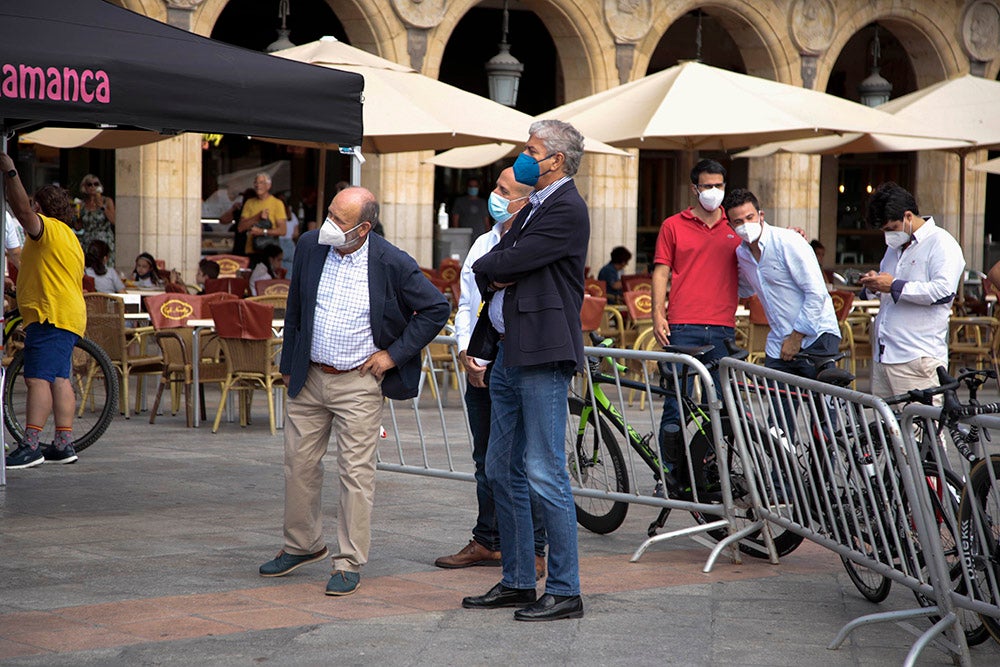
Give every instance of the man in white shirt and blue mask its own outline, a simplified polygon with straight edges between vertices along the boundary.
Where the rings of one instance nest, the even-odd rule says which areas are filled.
[[[867,221],[871,227],[883,231],[888,246],[878,272],[870,271],[859,279],[864,289],[862,296],[873,296],[881,301],[872,336],[873,345],[872,394],[887,396],[938,385],[936,370],[938,366],[947,366],[949,318],[959,282],[965,269],[965,259],[959,243],[929,216],[921,216],[913,195],[895,183],[889,182],[880,185],[872,194],[867,209]]]
[[[802,352],[816,356],[827,357],[837,355],[840,343],[839,325],[823,275],[812,248],[802,235],[791,229],[778,228],[764,222],[764,212],[753,193],[745,189],[735,189],[728,192],[723,203],[730,227],[743,241],[736,251],[739,275],[739,296],[743,298],[756,294],[760,300],[771,328],[765,347],[765,366],[811,379],[816,378],[817,368],[810,360],[795,356]]]
[[[533,187],[516,182],[512,168],[508,167],[500,172],[495,189],[489,194],[488,209],[495,223],[490,231],[477,237],[466,258],[460,275],[461,289],[455,320],[455,331],[461,360],[466,370],[467,383],[465,398],[473,444],[478,512],[472,538],[465,547],[455,554],[436,559],[435,566],[449,569],[476,566],[500,566],[500,542],[493,492],[485,473],[485,462],[490,430],[491,406],[488,384],[488,361],[468,356],[466,351],[481,310],[482,298],[472,268],[474,262],[490,251],[510,229],[516,215],[527,203]],[[539,517],[534,517],[535,524],[536,577],[541,578],[545,571],[545,535]]]

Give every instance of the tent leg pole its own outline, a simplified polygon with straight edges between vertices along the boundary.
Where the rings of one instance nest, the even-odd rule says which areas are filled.
[[[361,168],[362,162],[360,158],[360,148],[356,146],[351,158],[351,184],[355,186],[361,186]]]
[[[326,171],[327,155],[327,148],[323,145],[319,150],[318,180],[316,214],[316,228],[318,229],[323,223],[329,202],[326,201],[325,196]]]

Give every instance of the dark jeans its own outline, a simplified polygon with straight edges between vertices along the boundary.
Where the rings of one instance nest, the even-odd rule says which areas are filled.
[[[725,343],[726,339],[735,339],[735,330],[731,327],[712,325],[678,324],[670,327],[669,343],[673,345],[693,347],[707,345],[711,345],[715,348],[698,358],[703,363],[722,358],[728,355]],[[665,397],[659,432],[659,440],[662,454],[666,435],[671,431],[679,432],[682,426],[679,405],[673,393],[672,378],[667,388],[672,392]],[[721,390],[718,369],[711,370],[711,376],[716,386],[717,393]],[[686,393],[692,392],[694,375],[689,374],[687,385],[681,389]],[[677,367],[676,372],[683,373],[683,367]]]
[[[501,540],[502,562],[502,584],[510,588],[531,589],[535,588],[534,509],[539,509],[549,544],[546,594],[572,596],[580,594],[576,512],[566,462],[565,444],[567,416],[566,402],[569,385],[574,373],[574,362],[557,362],[526,366],[504,366],[505,346],[501,340],[490,380],[492,420],[486,463],[487,478],[492,486]],[[537,503],[532,503],[529,488],[536,494]]]
[[[787,361],[769,356],[765,358],[764,367],[784,372],[808,379],[816,379],[817,373],[816,365],[812,361],[804,359],[794,359]],[[800,351],[808,354],[826,357],[834,356],[838,353],[841,337],[828,333],[824,333],[812,344]],[[776,402],[780,403],[780,408],[784,416],[785,422],[781,427],[786,433],[795,431],[794,427],[790,428],[784,427],[792,424],[797,411],[798,401],[788,389],[787,385],[779,384],[779,389],[786,389],[784,393],[778,395]],[[773,406],[775,418],[779,414],[776,410],[779,406]],[[822,410],[818,410],[818,414],[822,414]]]
[[[478,503],[478,515],[472,535],[477,542],[492,551],[500,551],[500,541],[493,492],[485,474],[485,462],[489,439],[491,415],[491,402],[488,388],[479,388],[467,383],[465,399],[473,442],[473,458],[475,465],[476,490]],[[546,542],[544,527],[537,506],[537,501],[532,491],[532,517],[534,529],[535,554],[544,557]]]

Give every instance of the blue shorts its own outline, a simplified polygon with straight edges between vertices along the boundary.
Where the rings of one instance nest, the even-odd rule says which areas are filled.
[[[31,323],[25,330],[24,361],[23,373],[25,378],[42,379],[52,383],[57,378],[69,378],[71,374],[73,348],[80,337],[76,334],[47,323]]]

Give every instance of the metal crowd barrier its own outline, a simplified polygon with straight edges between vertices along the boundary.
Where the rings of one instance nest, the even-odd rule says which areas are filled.
[[[854,628],[877,622],[895,622],[919,636],[905,662],[911,665],[929,643],[968,665],[970,659],[965,636],[954,607],[961,596],[952,595],[948,561],[945,556],[937,513],[933,509],[918,445],[912,436],[904,437],[891,409],[876,397],[725,358],[722,363],[724,397],[727,413],[732,416],[734,436],[756,515],[770,524],[770,531],[789,531],[839,554],[860,591],[863,585],[876,599],[880,588],[894,582],[912,589],[927,607],[860,616],[842,629],[829,648],[837,648]],[[922,631],[905,622],[918,617],[930,617],[932,626]]]
[[[654,395],[650,382],[658,387],[658,377],[647,362],[668,361],[696,376],[705,395],[715,398],[701,407],[711,426],[711,442],[717,453],[718,489],[708,501],[703,490],[695,488],[691,500],[674,500],[653,496],[656,481],[652,470],[630,445],[627,437],[614,427],[592,429],[601,462],[607,461],[604,438],[611,433],[622,455],[628,478],[627,492],[617,490],[613,466],[592,466],[593,460],[580,461],[580,449],[575,446],[580,416],[567,415],[567,449],[574,495],[588,510],[617,503],[642,504],[670,510],[678,509],[699,514],[703,523],[692,520],[692,526],[658,535],[643,542],[631,558],[636,561],[651,544],[685,535],[712,549],[703,571],[709,572],[720,554],[728,548],[735,562],[741,562],[736,544],[741,538],[760,532],[759,524],[746,527],[735,514],[727,466],[729,461],[720,418],[722,403],[715,395],[713,380],[703,365],[690,356],[665,353],[586,347],[586,355],[600,359],[608,355],[631,364],[630,379],[639,385],[634,391],[621,383],[629,381],[617,369],[605,366],[604,371],[614,379],[604,386],[608,401],[623,417],[623,430],[647,434],[645,443],[659,455],[658,432],[663,398]],[[383,425],[385,432],[378,453],[378,468],[382,470],[474,482],[471,435],[464,398],[464,374],[456,373],[459,363],[455,337],[441,335],[423,352],[424,382],[420,395],[411,401],[389,401]],[[587,397],[593,411],[598,412],[589,377],[576,376],[572,392]],[[678,396],[682,386],[672,377],[673,393]],[[685,432],[685,447],[691,448],[693,433]],[[726,538],[720,541],[703,536],[709,532]],[[644,394],[643,411],[634,406]],[[765,549],[751,543],[750,548]]]
[[[912,440],[922,457],[908,461],[915,477],[924,476],[930,481],[949,477],[963,486],[959,495],[950,487],[936,488],[930,483],[924,485],[932,495],[927,518],[935,524],[930,527],[941,536],[944,557],[950,581],[949,595],[963,626],[985,625],[984,630],[1000,641],[1000,513],[1000,459],[996,444],[991,445],[991,434],[1000,433],[1000,416],[993,415],[959,418],[957,427],[963,435],[961,439],[969,445],[968,454],[977,460],[971,462],[937,421],[941,412],[940,408],[912,404],[904,409],[900,424],[905,438]],[[989,638],[984,634],[979,637],[984,641]]]

